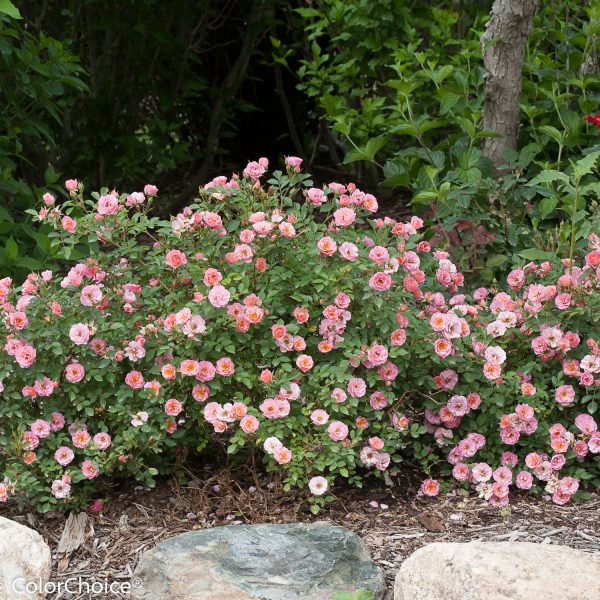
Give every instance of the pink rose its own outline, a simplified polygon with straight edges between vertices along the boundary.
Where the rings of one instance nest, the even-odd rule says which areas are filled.
[[[36,355],[36,351],[34,347],[26,344],[18,347],[15,352],[15,358],[17,362],[21,368],[28,368],[32,366],[35,361]]]
[[[343,207],[336,210],[333,215],[335,222],[338,227],[348,227],[355,221],[356,217],[356,213],[350,208]]]
[[[319,409],[313,410],[310,417],[312,422],[316,425],[323,425],[327,423],[329,419],[329,416],[325,410]]]
[[[358,257],[358,248],[355,244],[348,242],[343,242],[340,247],[339,250],[340,255],[345,259],[353,263]]]
[[[73,325],[70,329],[69,336],[72,342],[78,345],[84,345],[89,341],[90,337],[90,331],[88,326],[82,323],[78,323]]]
[[[326,202],[327,199],[323,190],[316,188],[310,188],[306,193],[307,198],[309,202],[314,205],[318,206]]]
[[[321,476],[316,476],[312,477],[308,484],[309,489],[313,495],[320,496],[326,492],[328,488],[328,480]]]
[[[390,274],[383,272],[376,273],[370,278],[369,283],[370,287],[378,291],[386,291],[391,287],[392,281]]]
[[[240,426],[242,430],[246,433],[252,433],[256,432],[259,427],[259,422],[257,418],[251,415],[245,415],[240,421]]]
[[[342,403],[347,399],[347,395],[345,391],[343,389],[339,388],[335,388],[332,392],[331,397],[338,403]]]
[[[133,389],[142,389],[144,385],[144,379],[142,375],[139,371],[132,370],[126,375],[125,379],[125,383]]]
[[[223,277],[221,273],[216,269],[212,268],[208,268],[204,273],[203,280],[204,284],[210,287],[219,284]]]
[[[263,158],[258,161],[259,162],[253,161],[249,162],[243,172],[243,176],[246,178],[249,178],[256,181],[263,175],[268,167],[268,160]]]
[[[117,214],[119,206],[118,199],[114,194],[108,194],[110,195],[100,196],[98,203],[98,214],[105,216]]]
[[[98,305],[102,301],[103,295],[101,290],[99,286],[95,285],[88,285],[83,288],[80,295],[80,301],[82,305],[90,307]]]
[[[471,476],[471,472],[469,468],[466,464],[462,463],[457,463],[453,468],[452,473],[453,477],[459,481],[463,482],[469,480]]]
[[[336,252],[337,246],[336,242],[329,236],[325,236],[317,242],[317,246],[321,254],[325,256],[331,256]]]
[[[234,362],[229,358],[225,357],[217,360],[216,365],[216,370],[219,375],[224,376],[231,376],[235,371]]]
[[[82,449],[87,448],[91,440],[90,434],[84,429],[80,429],[73,432],[71,435],[72,442],[75,447]]]
[[[432,497],[439,495],[440,487],[438,480],[428,479],[423,481],[421,485],[420,490],[424,495]]]
[[[63,229],[69,233],[73,233],[75,231],[76,227],[76,222],[75,220],[68,216],[64,216],[61,220],[61,225]]]
[[[380,366],[386,363],[388,356],[388,351],[383,345],[377,344],[367,350],[367,357],[369,362],[374,366]]]
[[[351,396],[355,398],[359,398],[363,397],[366,393],[366,385],[365,381],[361,378],[352,378],[348,383],[348,392]]]
[[[289,167],[294,171],[298,173],[300,172],[301,166],[303,159],[300,158],[295,156],[288,156],[286,157],[285,158],[285,164]]]
[[[517,474],[516,479],[516,485],[519,489],[526,490],[530,489],[533,484],[533,476],[528,471],[522,471]]]
[[[93,438],[94,443],[97,448],[102,451],[107,449],[111,444],[111,436],[104,432],[100,432],[95,434]]]
[[[347,425],[340,421],[332,421],[328,427],[327,431],[332,440],[337,441],[343,441],[348,435],[349,430]]]
[[[93,479],[98,476],[99,472],[99,467],[89,460],[85,460],[82,464],[82,472],[84,476],[88,479]]]
[[[296,365],[301,372],[305,373],[311,370],[314,365],[314,362],[311,356],[304,354],[301,355],[296,358]]]
[[[58,448],[54,454],[55,459],[61,466],[65,466],[71,463],[74,458],[74,453],[71,448],[64,446]]]
[[[565,310],[569,308],[571,304],[571,298],[572,300],[571,294],[567,293],[564,293],[557,295],[554,301],[556,307],[560,310]]]
[[[378,265],[384,265],[389,259],[389,253],[387,249],[381,246],[374,246],[369,252],[369,258]]]
[[[483,368],[483,372],[485,376],[488,380],[495,380],[499,378],[502,372],[501,366],[496,362],[486,362]]]
[[[209,361],[198,361],[198,371],[196,375],[197,379],[204,382],[214,379],[216,373],[216,369],[214,365]]]
[[[569,502],[571,498],[570,494],[566,493],[560,488],[555,491],[552,497],[553,502],[558,505],[563,505]]]
[[[166,414],[170,416],[176,416],[180,414],[183,410],[183,406],[181,402],[175,399],[169,399],[165,404],[164,409]]]
[[[575,426],[583,433],[590,436],[593,432],[597,431],[598,427],[593,417],[588,414],[584,413],[579,415],[575,419]]]
[[[71,383],[78,383],[84,378],[85,374],[85,370],[83,366],[77,362],[73,362],[66,366],[65,371],[65,378]]]
[[[283,446],[276,449],[273,455],[278,464],[282,465],[290,462],[292,458],[292,454],[290,450]]]
[[[561,385],[556,389],[555,394],[555,400],[560,404],[564,406],[570,405],[574,402],[575,398],[575,392],[574,388],[570,385]]]
[[[525,281],[525,272],[521,269],[517,269],[510,272],[507,278],[507,281],[510,287],[515,291],[520,289],[523,285]]]
[[[383,410],[388,406],[389,402],[384,392],[380,391],[376,391],[371,394],[369,401],[371,407],[375,410]]]
[[[218,308],[222,308],[228,305],[231,295],[229,291],[224,287],[220,285],[217,285],[209,290],[208,297],[209,301],[213,306]]]
[[[168,266],[174,269],[178,268],[182,265],[187,264],[187,258],[184,253],[178,250],[172,250],[167,253],[166,258],[166,262]]]

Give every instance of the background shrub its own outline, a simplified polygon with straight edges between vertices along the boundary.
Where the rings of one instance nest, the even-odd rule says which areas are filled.
[[[34,228],[24,216],[24,211],[37,203],[46,188],[57,190],[58,176],[54,168],[60,152],[58,141],[62,135],[65,111],[75,102],[76,94],[87,89],[81,78],[82,70],[75,57],[57,40],[39,33],[33,34],[21,25],[19,20],[0,11],[0,96],[2,100],[2,132],[0,136],[0,237],[0,273],[22,279],[33,269],[40,269],[48,258],[52,258],[47,227]]]

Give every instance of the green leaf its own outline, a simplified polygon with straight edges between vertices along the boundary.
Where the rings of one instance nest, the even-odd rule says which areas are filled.
[[[540,212],[543,218],[545,218],[549,215],[553,213],[557,205],[558,201],[556,197],[547,197],[542,200],[539,205]]]
[[[561,145],[564,145],[565,139],[564,133],[561,133],[557,128],[550,126],[540,126],[539,129],[541,132],[555,140],[555,141]]]
[[[526,184],[529,185],[537,185],[541,183],[547,183],[559,180],[564,182],[569,183],[570,179],[567,175],[559,171],[555,170],[544,170]]]
[[[588,193],[589,192],[594,192],[597,197],[600,198],[600,182],[593,182],[582,187],[581,190],[581,194],[583,195]]]
[[[555,260],[557,257],[556,253],[549,252],[545,251],[535,248],[531,248],[518,253],[518,257],[519,256],[528,260]]]
[[[579,160],[573,165],[574,169],[574,174],[577,179],[579,179],[585,175],[591,173],[596,163],[600,157],[600,151],[596,151],[589,154],[583,158]]]
[[[449,112],[458,102],[462,97],[452,92],[447,92],[443,97],[440,104],[440,114],[445,114]]]
[[[488,138],[497,138],[502,137],[499,133],[493,130],[481,130],[477,132],[476,132],[474,136],[473,137],[472,135],[473,139]]]
[[[40,261],[28,256],[23,256],[16,258],[15,263],[16,266],[28,269],[32,271],[42,270],[43,265]]]
[[[7,209],[1,206],[0,207],[0,221],[5,221],[9,223],[13,223],[14,221]],[[37,213],[33,212],[37,215]]]
[[[426,74],[429,78],[439,84],[453,72],[454,68],[452,65],[444,65],[435,71]]]
[[[351,162],[363,160],[373,162],[376,154],[380,151],[387,142],[387,136],[379,136],[369,140],[363,148],[357,148],[349,151],[345,157],[344,164]]]
[[[5,14],[14,19],[23,19],[17,7],[9,0],[0,0],[0,13]]]
[[[474,138],[477,132],[476,126],[470,119],[463,117],[456,117],[455,119],[461,128],[470,138]]]
[[[415,203],[426,202],[437,199],[438,193],[434,191],[429,191],[425,190],[420,192],[413,196],[412,202]]]
[[[53,166],[49,163],[45,172],[44,177],[46,185],[50,185],[56,183],[58,179],[58,175],[55,170]]]
[[[508,259],[506,255],[494,254],[487,259],[486,264],[487,268],[499,267],[503,265]]]
[[[332,600],[373,600],[373,593],[367,590],[359,590],[356,592],[338,592],[333,596]]]
[[[536,143],[531,143],[522,148],[519,154],[519,162],[523,167],[529,165],[535,157],[542,149],[540,145]]]
[[[6,258],[10,260],[14,260],[18,255],[19,247],[17,243],[12,236],[6,241],[5,250],[5,254]]]
[[[383,182],[381,186],[388,187],[404,186],[408,187],[410,183],[410,178],[403,163],[398,161],[387,161],[384,166],[383,173],[386,178]]]

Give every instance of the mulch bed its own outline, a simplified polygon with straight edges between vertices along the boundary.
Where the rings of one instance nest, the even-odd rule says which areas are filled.
[[[542,499],[519,499],[512,504],[511,515],[505,517],[476,497],[455,495],[431,499],[416,499],[414,485],[407,481],[393,487],[369,484],[366,490],[346,489],[336,490],[339,498],[315,516],[308,511],[305,499],[295,494],[283,493],[274,481],[224,470],[207,472],[183,486],[173,480],[162,480],[152,491],[139,486],[114,490],[102,514],[90,517],[87,527],[88,536],[82,546],[70,555],[57,555],[56,550],[67,519],[64,513],[52,513],[47,515],[19,514],[4,506],[0,515],[12,518],[39,531],[51,547],[53,554],[53,582],[81,576],[85,581],[125,581],[130,578],[140,554],[164,539],[190,530],[243,523],[286,523],[300,521],[326,520],[347,527],[362,537],[376,562],[384,571],[389,590],[386,599],[392,597],[393,580],[403,560],[417,548],[434,541],[530,541],[539,543],[565,545],[600,554],[600,498],[596,495],[590,500],[561,507]],[[61,594],[53,598],[88,599],[94,596]]]

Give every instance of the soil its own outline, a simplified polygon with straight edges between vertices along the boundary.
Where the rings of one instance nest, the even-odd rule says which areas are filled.
[[[64,513],[36,514],[32,513],[18,514],[14,508],[2,507],[0,515],[14,519],[39,531],[51,548],[53,555],[52,582],[80,576],[86,581],[125,581],[130,578],[140,555],[164,539],[190,530],[243,523],[286,523],[300,521],[326,520],[346,527],[358,534],[366,543],[374,560],[384,571],[388,588],[386,600],[392,598],[393,580],[403,560],[416,549],[428,543],[444,541],[530,541],[539,543],[567,545],[587,552],[600,553],[600,496],[592,494],[591,500],[558,506],[543,498],[516,498],[507,517],[477,497],[458,494],[433,498],[418,498],[415,493],[416,484],[408,480],[390,487],[378,483],[363,490],[346,488],[336,491],[338,497],[316,516],[309,512],[305,496],[282,492],[276,481],[263,476],[259,479],[245,471],[207,470],[183,485],[174,480],[161,480],[153,491],[136,485],[112,490],[102,512],[88,517],[85,542],[71,554],[58,554],[57,549],[68,516]],[[53,597],[84,600],[95,596],[63,594]],[[113,594],[112,598],[126,597]]]

